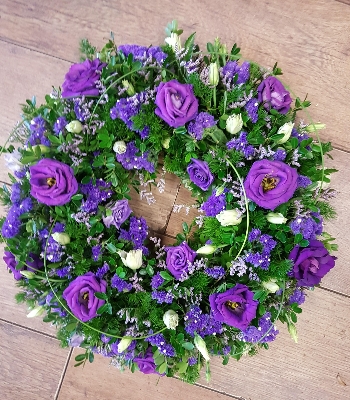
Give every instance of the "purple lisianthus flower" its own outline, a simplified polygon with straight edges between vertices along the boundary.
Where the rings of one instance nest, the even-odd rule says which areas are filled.
[[[42,203],[50,206],[63,205],[69,202],[71,198],[78,190],[78,184],[71,167],[61,162],[51,159],[45,158],[29,168],[30,174],[31,195]]]
[[[335,263],[336,257],[330,255],[322,242],[317,240],[311,240],[308,247],[302,249],[300,246],[296,245],[290,253],[288,258],[293,261],[292,273],[295,279],[297,279],[299,286],[308,286],[310,287],[319,284],[322,278],[334,267]]]
[[[278,206],[286,202],[291,199],[297,187],[298,174],[296,170],[288,165],[280,161],[273,161],[265,159],[254,162],[244,182],[244,187],[248,198],[256,203],[263,208],[273,210]]]
[[[16,269],[16,267],[18,263],[15,258],[15,257],[11,252],[5,251],[4,254],[3,260],[4,260],[6,264],[8,269],[13,273],[13,276],[15,280],[19,280],[23,278],[23,275],[19,272],[21,271],[28,270],[26,271],[36,272],[37,270],[42,268],[44,264],[42,260],[36,255],[32,253],[28,254],[32,260],[27,260],[25,264],[21,269]]]
[[[96,86],[96,81],[100,80],[100,72],[106,64],[101,62],[98,58],[94,60],[86,60],[81,63],[73,64],[70,68],[68,72],[65,76],[65,80],[62,86],[62,97],[67,98],[67,97],[88,96],[99,96],[99,91]]]
[[[186,242],[184,242],[180,245],[175,247],[169,247],[165,248],[166,252],[167,252],[166,263],[167,268],[176,279],[180,279],[181,276],[188,271],[188,263],[192,263],[196,256],[196,252],[190,248]]]
[[[223,293],[215,293],[209,296],[209,299],[212,313],[215,319],[237,328],[241,330],[245,330],[253,319],[255,318],[257,309],[259,302],[253,299],[254,293],[248,289],[248,287],[242,284],[236,284],[236,286]]]
[[[106,302],[95,297],[95,292],[100,292],[105,293],[106,291],[107,284],[105,280],[100,280],[91,272],[86,273],[86,274],[79,276],[74,280],[70,282],[69,286],[64,290],[62,296],[66,301],[68,306],[73,314],[79,319],[84,322],[88,321],[97,316],[97,310]]]
[[[152,347],[148,347],[144,355],[140,354],[139,355],[139,356],[134,358],[133,361],[137,364],[140,371],[141,372],[145,374],[156,374],[160,375],[156,370],[156,363],[155,365],[152,349]]]
[[[187,171],[192,182],[197,186],[204,191],[208,190],[208,189],[214,180],[214,176],[211,172],[207,163],[207,162],[192,158],[190,163],[187,168]]]
[[[112,225],[113,225],[118,229],[120,229],[120,227],[127,219],[130,215],[132,211],[129,206],[128,202],[129,201],[125,199],[123,200],[116,201],[114,205],[110,207],[112,214],[103,218],[103,222],[108,229]]]
[[[271,107],[276,110],[281,114],[285,114],[289,111],[292,100],[289,92],[285,89],[283,85],[277,78],[270,76],[261,82],[258,88],[258,98],[259,102],[263,102],[266,109],[270,110]]]
[[[155,102],[157,106],[155,114],[166,122],[170,126],[176,128],[184,125],[189,121],[196,117],[198,110],[198,101],[194,95],[192,84],[182,84],[175,80],[172,80],[165,83],[162,81],[158,87]]]

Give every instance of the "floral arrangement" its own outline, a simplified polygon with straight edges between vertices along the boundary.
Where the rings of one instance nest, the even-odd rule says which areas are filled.
[[[311,102],[295,97],[277,77],[282,72],[276,65],[269,71],[252,62],[239,62],[240,50],[235,44],[229,53],[219,39],[207,44],[207,51],[200,51],[193,34],[181,45],[181,31],[173,21],[166,29],[167,35],[164,46],[115,45],[113,36],[99,53],[86,39],[82,43],[83,62],[71,66],[60,89],[54,89],[43,105],[37,106],[34,98],[23,105],[23,118],[9,137],[12,142],[3,148],[13,186],[1,188],[1,199],[10,210],[0,223],[3,240],[6,244],[4,260],[21,290],[16,299],[30,305],[29,317],[43,314],[43,320],[56,326],[63,346],[79,346],[86,351],[76,357],[77,365],[93,360],[95,352],[109,357],[113,365],[133,371],[178,377],[190,383],[197,381],[202,365],[210,377],[209,360],[213,355],[221,356],[225,365],[231,356],[238,360],[244,354],[252,355],[277,337],[277,321],[286,323],[293,340],[297,340],[295,324],[307,291],[313,289],[335,264],[333,237],[323,231],[323,221],[336,215],[329,201],[335,192],[327,187],[332,170],[324,168],[324,157],[331,149],[330,143],[321,143],[316,132],[324,126],[297,120],[297,112],[308,107]],[[190,224],[184,222],[173,246],[162,246],[160,238],[150,234],[145,218],[134,215],[129,203],[131,186],[150,204],[155,201],[149,187],[164,191],[165,171],[177,175],[192,193],[198,214]]]

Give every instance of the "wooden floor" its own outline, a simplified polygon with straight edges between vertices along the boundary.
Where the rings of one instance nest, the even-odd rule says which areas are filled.
[[[37,319],[27,319],[25,307],[16,306],[14,300],[15,286],[1,259],[0,280],[0,400],[82,399],[107,400],[112,399],[223,400],[231,398],[251,400],[327,400],[350,399],[350,259],[348,242],[350,237],[350,130],[350,0],[295,0],[291,1],[265,0],[151,0],[105,1],[64,0],[56,1],[26,0],[0,0],[0,133],[2,144],[19,117],[21,102],[35,94],[40,102],[54,85],[61,85],[70,63],[78,61],[78,41],[85,36],[99,46],[114,31],[117,43],[157,44],[163,41],[164,25],[175,17],[187,35],[195,29],[200,46],[220,35],[229,46],[236,41],[241,47],[244,58],[254,60],[266,66],[272,66],[277,59],[285,74],[284,81],[301,97],[307,93],[313,104],[312,120],[327,123],[327,129],[322,132],[322,138],[332,140],[335,148],[328,164],[339,168],[332,185],[340,192],[335,202],[339,216],[337,220],[327,226],[327,231],[336,236],[339,246],[337,266],[325,278],[321,287],[309,295],[298,325],[299,343],[295,344],[281,325],[281,335],[271,347],[257,356],[222,366],[219,360],[212,363],[212,380],[208,385],[204,379],[197,386],[190,386],[174,379],[118,372],[102,357],[84,368],[73,368],[75,351],[60,348],[53,328]],[[178,229],[186,213],[171,214],[172,205],[190,203],[188,194],[174,177],[167,176],[166,193],[159,196],[157,205],[149,207],[145,213],[146,204],[138,204],[154,229],[171,237]],[[0,181],[8,182],[7,171],[0,165]]]

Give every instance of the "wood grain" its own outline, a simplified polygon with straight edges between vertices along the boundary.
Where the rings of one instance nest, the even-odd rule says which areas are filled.
[[[0,389],[1,399],[12,400],[46,400],[54,398],[69,351],[68,349],[59,348],[58,341],[13,325],[0,321],[0,355],[1,359],[0,368]]]
[[[321,133],[323,138],[332,140],[335,146],[350,151],[350,137],[346,134],[350,120],[348,105],[350,101],[350,33],[348,22],[350,18],[350,7],[346,4],[329,0],[296,0],[292,2],[276,2],[271,0],[253,1],[196,0],[189,2],[177,0],[153,0],[141,3],[137,0],[108,2],[101,0],[91,3],[79,1],[42,2],[38,0],[31,0],[29,5],[26,0],[3,0],[0,5],[0,38],[59,58],[74,61],[78,60],[78,41],[86,36],[100,47],[107,38],[110,30],[114,31],[117,43],[159,44],[163,41],[163,26],[175,17],[187,35],[196,30],[198,43],[202,45],[218,36],[230,46],[235,41],[241,46],[244,58],[254,60],[267,67],[278,61],[285,74],[284,80],[300,98],[307,93],[314,106],[311,112],[313,120],[328,123],[329,129]],[[46,80],[51,71],[48,64],[46,68],[36,70],[35,77],[40,70]],[[7,60],[3,58],[0,62],[6,66]],[[6,74],[3,79],[10,79]]]
[[[108,360],[100,356],[95,357],[95,361],[91,364],[86,364],[84,368],[74,368],[74,357],[81,352],[79,349],[74,351],[66,372],[59,394],[58,400],[74,400],[89,399],[94,400],[98,399],[109,400],[119,399],[136,400],[146,399],[159,400],[177,400],[186,398],[188,400],[227,400],[231,397],[195,386],[191,386],[175,379],[153,375],[145,375],[141,373],[132,374],[129,370],[121,372],[114,367],[109,365]]]

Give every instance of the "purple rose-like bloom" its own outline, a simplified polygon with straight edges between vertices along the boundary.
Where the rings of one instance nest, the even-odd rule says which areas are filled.
[[[170,126],[176,128],[185,125],[185,123],[195,118],[198,111],[198,101],[194,95],[192,84],[182,84],[175,80],[172,80],[165,83],[162,81],[158,87],[155,103],[157,106],[155,114],[166,122]]]
[[[257,89],[258,93],[258,98],[259,102],[263,102],[266,109],[270,110],[271,107],[276,110],[281,114],[285,114],[289,111],[292,100],[289,92],[285,89],[283,85],[279,80],[274,77],[270,76],[262,81]]]
[[[71,198],[78,190],[78,184],[71,167],[61,162],[51,159],[46,158],[41,160],[35,165],[29,167],[30,175],[31,195],[42,203],[50,206],[63,205],[69,202]]]
[[[127,219],[130,215],[132,211],[129,206],[128,204],[128,200],[124,199],[125,200],[120,200],[115,202],[115,204],[111,207],[110,208],[112,212],[112,215],[104,217],[103,216],[103,221],[106,227],[108,228],[112,225],[113,225],[118,229],[120,229],[120,227]]]
[[[298,174],[296,170],[288,165],[280,161],[273,161],[265,159],[254,162],[244,182],[244,187],[248,198],[256,203],[261,207],[266,209],[273,210],[278,206],[286,202],[291,199],[297,187]]]
[[[257,309],[259,302],[253,299],[254,293],[249,290],[248,287],[242,284],[237,284],[236,286],[223,293],[215,293],[209,296],[209,299],[212,312],[215,319],[237,328],[241,330],[245,330],[253,319],[255,318]]]
[[[134,358],[133,362],[137,364],[140,371],[141,372],[145,374],[156,374],[161,375],[156,371],[156,367],[153,356],[152,347],[148,347],[144,355],[140,354],[139,355],[138,357]]]
[[[192,158],[190,163],[187,168],[187,171],[192,182],[197,186],[204,191],[208,190],[208,189],[214,180],[214,177],[209,168],[207,162]]]
[[[70,68],[68,72],[65,76],[65,80],[62,86],[62,97],[67,98],[67,97],[86,96],[99,96],[99,91],[96,86],[96,81],[100,80],[100,72],[106,64],[101,62],[98,58],[94,60],[86,60],[81,63],[73,64]]]
[[[106,281],[97,279],[95,275],[91,272],[90,272],[78,277],[70,283],[68,287],[64,290],[62,296],[66,301],[69,308],[74,315],[83,322],[88,321],[97,316],[97,310],[106,302],[95,297],[95,292],[100,292],[105,293],[107,285]]]
[[[336,257],[330,255],[322,242],[317,240],[311,240],[308,247],[302,249],[300,246],[296,245],[291,252],[288,258],[293,261],[292,276],[298,280],[298,286],[313,286],[319,284],[322,278],[334,267],[335,263]]]
[[[27,260],[25,265],[20,269],[16,269],[16,267],[18,263],[15,258],[15,256],[10,252],[6,251],[5,250],[3,259],[6,264],[8,269],[13,273],[13,276],[15,280],[19,280],[23,278],[23,275],[19,272],[21,271],[28,270],[26,271],[36,272],[37,270],[42,268],[44,264],[42,260],[36,255],[32,253],[29,254],[30,258],[34,261]]]
[[[184,242],[180,245],[175,247],[169,247],[165,248],[166,252],[167,252],[166,263],[167,268],[176,279],[180,279],[181,276],[188,271],[188,263],[192,263],[196,256],[196,252],[190,248],[186,242]]]

